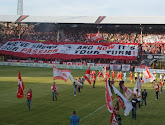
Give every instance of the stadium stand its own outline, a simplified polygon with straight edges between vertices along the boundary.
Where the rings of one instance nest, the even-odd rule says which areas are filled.
[[[89,17],[85,16],[79,17],[36,17],[24,15],[20,16],[8,16],[0,15],[0,43],[1,45],[8,41],[8,40],[15,39],[31,40],[43,42],[45,41],[58,42],[82,42],[89,43],[87,42],[107,43],[111,42],[116,43],[140,43],[139,51],[139,55],[133,63],[138,64],[142,54],[165,54],[165,30],[164,32],[165,27],[164,23],[165,17],[159,17],[159,21],[153,17],[107,17],[103,16],[97,17],[98,16]],[[119,60],[113,61],[115,60],[99,60],[99,62],[109,63],[132,63],[131,61]],[[87,37],[97,34],[98,32],[101,37],[101,39],[94,41]],[[91,63],[93,61],[98,62],[96,60],[90,60]],[[89,62],[89,59],[84,61]],[[73,61],[78,61],[76,60],[70,60]]]

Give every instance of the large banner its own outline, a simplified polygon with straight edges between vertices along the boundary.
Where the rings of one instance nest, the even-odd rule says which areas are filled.
[[[18,56],[16,57],[20,57],[29,58],[27,57],[39,58],[52,59],[50,58],[59,59],[72,59],[89,58],[96,59],[94,58],[114,59],[120,59],[135,60],[135,59],[138,54],[138,44],[128,43],[101,43],[103,44],[95,43],[63,43],[43,42],[45,43],[31,41],[17,40],[12,40],[7,42],[2,46],[0,48],[0,54]]]

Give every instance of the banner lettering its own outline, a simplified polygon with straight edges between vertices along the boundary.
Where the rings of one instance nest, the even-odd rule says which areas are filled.
[[[138,54],[138,44],[132,43],[110,43],[104,44],[106,43],[101,44],[95,43],[62,43],[44,42],[44,43],[32,41],[16,40],[12,40],[7,42],[2,46],[0,48],[0,54],[17,56],[20,57],[29,58],[27,57],[39,58],[52,59],[50,58],[59,59],[72,59],[89,58],[96,59],[94,58],[114,59],[120,59],[135,60],[135,59]]]

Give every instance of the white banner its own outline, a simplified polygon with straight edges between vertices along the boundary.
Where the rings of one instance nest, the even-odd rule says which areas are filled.
[[[110,64],[98,63],[96,63],[95,66],[103,67],[107,66],[105,67],[109,68]]]
[[[103,58],[108,59],[106,58],[113,59],[120,59],[135,60],[138,54],[138,44],[124,43],[118,43],[114,44],[110,43],[106,44],[88,43],[74,43],[76,44],[70,43],[61,43],[45,42],[43,43],[39,42],[35,42],[20,40],[13,40],[6,42],[4,45],[0,47],[0,54],[17,56],[20,57],[29,58],[27,57],[39,58],[43,58],[48,59],[52,58],[65,59],[71,59],[90,58],[94,59],[97,58]]]
[[[114,71],[118,70],[116,71],[121,70],[121,65],[117,64],[110,64],[110,70],[116,70]]]
[[[154,43],[160,41],[160,40],[157,35],[148,35],[150,36],[143,37],[143,41],[146,43]]]
[[[95,66],[95,63],[87,63],[87,66]]]
[[[165,74],[165,70],[157,69],[150,69],[150,70],[152,73],[157,72],[155,73],[161,74],[161,73]],[[141,72],[145,71],[145,69],[139,68],[135,68],[135,72]]]
[[[130,65],[128,64],[122,64],[122,71],[130,71]]]

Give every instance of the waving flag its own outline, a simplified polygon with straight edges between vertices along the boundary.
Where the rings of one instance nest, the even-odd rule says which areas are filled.
[[[86,72],[84,77],[89,83],[90,85],[92,82],[92,77],[91,73],[90,66],[89,66]]]
[[[150,70],[151,69],[146,68],[144,72],[143,70],[143,83],[150,82],[152,82],[155,78],[155,77]]]
[[[117,121],[113,112],[111,115],[111,125],[118,125]]]
[[[94,41],[103,40],[103,39],[102,35],[98,32],[98,33],[92,35],[88,34],[87,37],[88,40]]]
[[[106,106],[107,106],[109,112],[113,113],[113,104],[112,103],[113,97],[108,83],[108,78],[106,81],[105,92],[106,102]]]
[[[125,95],[125,96],[128,100],[131,96],[132,94],[133,93],[131,89],[128,88],[122,84],[122,87],[124,91]]]
[[[119,102],[121,106],[124,111],[124,115],[127,116],[129,115],[129,113],[132,109],[133,108],[131,102],[122,95],[112,84],[113,90],[114,88],[114,93],[115,93]]]
[[[69,76],[69,77],[71,81],[76,83],[78,85],[82,86],[82,83],[81,83],[74,78],[70,73]]]
[[[142,83],[140,76],[139,78],[139,74],[136,81],[136,84],[134,88],[133,93],[136,93],[137,88],[140,93],[141,89]]]
[[[17,98],[23,98],[24,96],[24,86],[21,76],[20,72],[19,71],[18,79],[18,83],[17,94]]]
[[[71,72],[70,70],[66,70],[65,68],[65,70],[61,70],[57,68],[54,66],[53,67],[53,76],[54,80],[61,79],[65,81],[66,82],[67,81],[69,76],[70,76]]]

